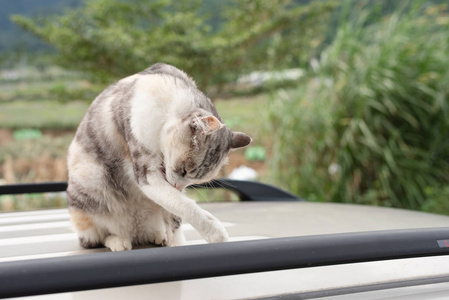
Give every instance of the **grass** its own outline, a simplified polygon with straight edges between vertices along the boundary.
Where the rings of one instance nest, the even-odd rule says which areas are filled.
[[[266,126],[264,117],[267,113],[266,109],[266,105],[268,98],[268,94],[256,95],[258,96],[236,98],[232,98],[224,100],[216,100],[215,105],[219,113],[228,127],[235,131],[242,131],[248,133],[253,139],[253,144],[263,144],[265,141],[264,134]]]
[[[19,100],[4,102],[0,102],[0,127],[12,129],[25,128],[48,129],[54,130],[63,129],[75,129],[78,125],[85,113],[89,105],[87,101],[74,101],[66,103],[55,100],[42,100],[33,101]],[[262,116],[266,114],[265,105],[268,97],[266,94],[253,97],[233,98],[222,100],[218,99],[215,103],[217,109],[228,127],[237,131],[245,131],[251,134],[255,138],[259,138],[263,136],[264,118],[254,118],[255,115]]]
[[[0,103],[0,127],[11,129],[25,128],[48,129],[56,130],[63,129],[75,129],[78,125],[86,111],[88,107],[88,103],[79,101],[67,103],[61,103],[57,101],[44,100],[38,101],[18,101]]]
[[[21,211],[54,208],[67,207],[67,199],[64,193],[46,193],[44,194],[39,194],[17,195],[6,195],[0,196],[0,211]]]
[[[67,71],[54,67],[48,67],[41,70],[33,67],[24,67],[22,66],[15,69],[0,72],[0,88],[2,92],[0,95],[0,128],[5,129],[15,129],[26,128],[55,130],[76,128],[83,116],[88,106],[88,102],[94,97],[93,91],[99,89],[84,80],[82,74]],[[75,99],[79,101],[72,101]]]

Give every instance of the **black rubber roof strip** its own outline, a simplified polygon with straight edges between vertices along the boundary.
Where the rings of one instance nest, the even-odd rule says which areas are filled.
[[[279,188],[263,183],[251,181],[245,181],[226,179],[218,179],[207,183],[190,186],[193,188],[211,188],[213,189],[222,188],[233,191],[238,195],[241,201],[296,201],[303,200],[296,196]],[[0,195],[40,193],[53,192],[64,192],[67,188],[67,182],[50,182],[48,183],[30,183],[6,185],[0,185]]]
[[[0,263],[0,297],[14,297],[106,288],[220,276],[341,264],[441,255],[449,255],[447,243],[449,236],[449,227],[442,228],[384,231],[321,235],[235,242],[167,248],[142,249],[123,252],[112,252],[12,262]]]

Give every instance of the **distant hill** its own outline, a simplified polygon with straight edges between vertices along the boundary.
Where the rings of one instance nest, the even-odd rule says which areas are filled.
[[[29,16],[34,16],[45,15],[64,12],[64,9],[78,6],[82,4],[82,0],[8,0],[6,1],[1,1],[0,18],[0,53],[22,50],[25,51],[35,51],[39,50],[43,51],[47,51],[51,50],[51,47],[42,42],[37,38],[23,30],[10,21],[10,15],[19,14]]]
[[[23,51],[29,53],[37,51],[45,52],[51,51],[52,47],[44,43],[31,34],[24,31],[10,21],[10,16],[14,14],[19,14],[29,16],[41,16],[53,14],[62,13],[65,9],[77,7],[83,4],[83,0],[1,0],[0,19],[0,55],[9,52]],[[201,12],[206,12],[209,16],[208,23],[211,27],[213,31],[218,29],[222,20],[221,14],[222,9],[233,2],[230,0],[202,0],[201,8]],[[382,13],[384,15],[389,13],[398,7],[402,7],[403,1],[379,0],[375,1],[368,1],[367,5],[376,5],[380,4],[383,6]],[[307,4],[312,0],[292,0],[292,5],[303,5]],[[447,3],[447,0],[424,0],[429,4],[440,4]],[[336,28],[338,21],[338,11],[332,21],[333,25],[329,28]],[[330,33],[331,37],[335,32],[331,29]],[[356,4],[360,0],[354,0]],[[124,1],[133,1],[131,0],[121,0]]]
[[[47,45],[31,34],[25,31],[10,21],[10,16],[16,14],[28,16],[42,16],[61,13],[66,9],[76,7],[83,4],[83,0],[6,0],[1,2],[0,17],[0,54],[13,51],[23,51],[27,52],[44,51],[52,51],[51,46]],[[222,8],[230,3],[230,0],[203,0],[202,5],[202,12],[208,12],[210,16],[210,24],[213,30],[218,28],[221,19],[220,12]]]

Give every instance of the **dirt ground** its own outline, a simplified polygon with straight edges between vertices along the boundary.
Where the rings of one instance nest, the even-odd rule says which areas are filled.
[[[5,129],[1,129],[0,127],[0,146],[5,145],[5,144],[10,142],[13,141],[13,135],[11,130]]]

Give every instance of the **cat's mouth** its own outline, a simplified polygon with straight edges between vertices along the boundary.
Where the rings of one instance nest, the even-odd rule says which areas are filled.
[[[168,182],[167,178],[166,177],[166,171],[164,163],[163,165],[162,163],[159,169],[159,170],[166,181]]]
[[[177,189],[181,191],[184,188],[181,186],[176,186],[176,184],[172,184],[167,180],[166,171],[165,165],[162,163],[159,169],[160,172],[167,183],[168,183]]]

